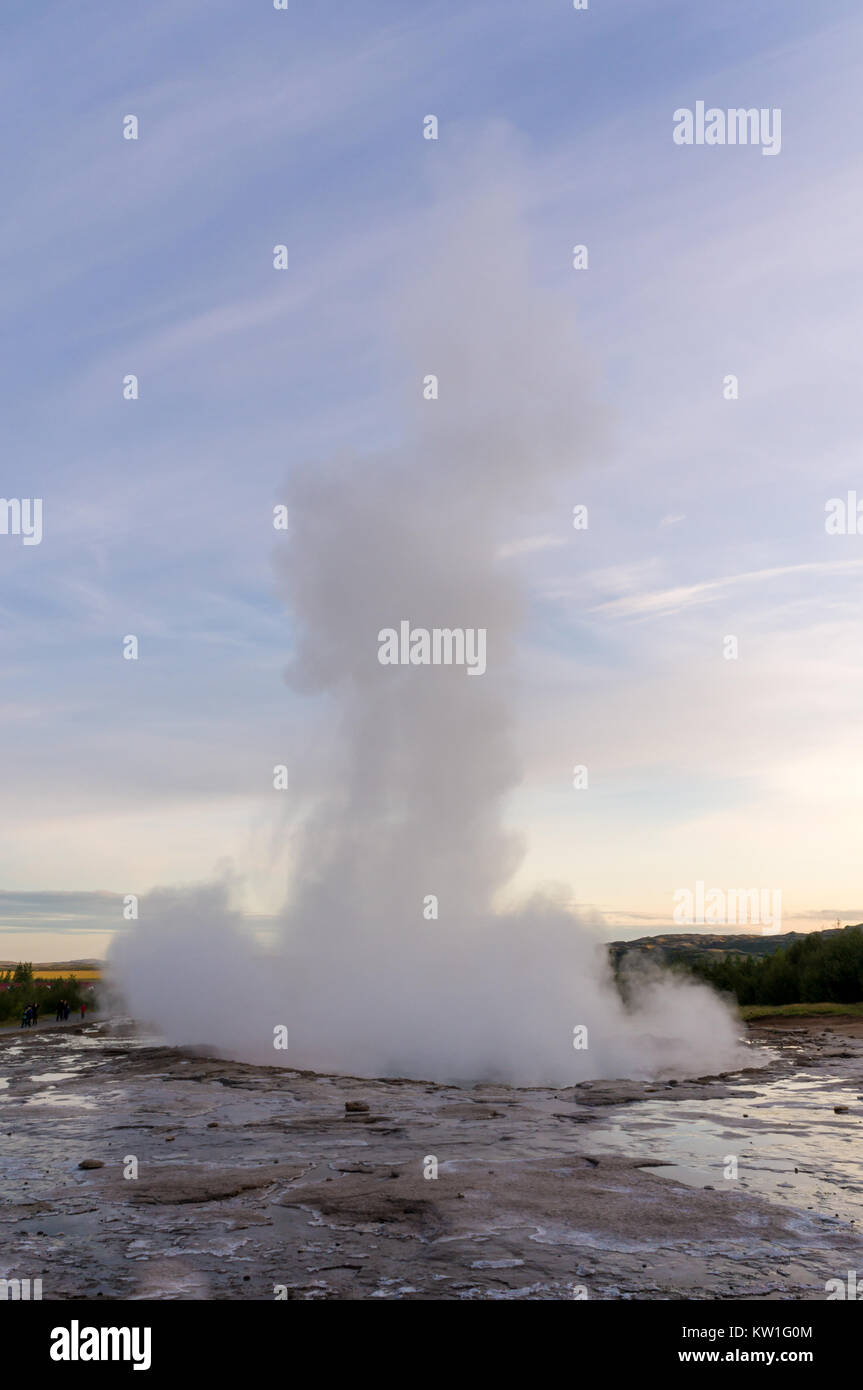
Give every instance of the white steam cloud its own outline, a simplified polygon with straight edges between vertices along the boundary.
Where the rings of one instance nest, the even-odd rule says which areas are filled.
[[[525,595],[517,566],[500,552],[566,491],[598,436],[586,365],[572,336],[572,303],[535,286],[524,229],[521,175],[511,169],[501,136],[494,136],[464,165],[426,223],[427,246],[417,248],[414,282],[398,291],[406,389],[417,400],[401,449],[388,455],[312,464],[291,479],[289,558],[279,573],[298,637],[288,683],[328,706],[329,747],[303,753],[303,781],[318,798],[301,831],[291,891],[276,950],[256,955],[224,884],[152,894],[133,932],[115,941],[112,968],[134,1014],[158,1025],[171,1042],[208,1044],[241,1059],[352,1074],[562,1084],[599,1076],[706,1073],[740,1065],[737,1027],[727,1008],[705,987],[669,980],[646,983],[635,1006],[626,1008],[613,985],[604,949],[588,925],[542,896],[508,913],[493,908],[520,861],[520,843],[502,829],[503,802],[521,776],[514,736],[518,636],[525,623]],[[407,620],[415,628],[486,629],[487,671],[471,680],[464,666],[380,665],[377,633]],[[439,400],[423,400],[420,383],[432,372],[439,379]],[[273,1029],[283,1023],[289,1030],[288,1052],[273,1050]],[[427,894],[439,900],[437,921],[422,914]],[[577,1027],[587,1027],[587,1049],[572,1046]]]

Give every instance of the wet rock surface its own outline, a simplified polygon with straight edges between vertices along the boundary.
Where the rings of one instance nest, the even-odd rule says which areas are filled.
[[[446,1086],[402,1079],[372,1081],[253,1066],[156,1044],[108,1022],[0,1039],[0,1176],[0,1276],[42,1278],[44,1298],[569,1299],[581,1289],[591,1298],[825,1298],[824,1282],[863,1261],[845,1149],[863,1120],[863,1034],[836,1022],[806,1028],[766,1022],[752,1030],[776,1055],[768,1068],[719,1078],[641,1082],[610,1080],[561,1089]],[[771,1095],[800,1075],[805,1066],[807,1104],[819,1106],[839,1134],[836,1150],[819,1158],[846,1205],[835,1215],[783,1188],[781,1172],[769,1197],[716,1175],[731,1143],[728,1108],[756,1142],[768,1143],[775,1120],[758,1118]],[[698,1129],[692,1117],[711,1116],[701,1170],[679,1182],[671,1141]],[[613,1152],[600,1140],[613,1120],[627,1152]]]

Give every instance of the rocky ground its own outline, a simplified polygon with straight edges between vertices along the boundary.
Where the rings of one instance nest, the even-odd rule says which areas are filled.
[[[683,1182],[662,1173],[667,1154],[639,1136],[638,1115],[660,1107],[666,1126],[679,1114],[721,1109],[717,1154],[730,1143],[722,1129],[730,1113],[759,1128],[758,1102],[798,1072],[824,1083],[823,1108],[845,1144],[858,1141],[863,1109],[863,1026],[796,1020],[758,1025],[753,1034],[778,1051],[768,1070],[682,1083],[593,1082],[566,1089],[514,1089],[488,1083],[468,1089],[406,1080],[373,1081],[256,1067],[149,1044],[118,1024],[106,1022],[0,1037],[0,1276],[43,1280],[43,1298],[546,1299],[566,1298],[823,1299],[826,1280],[863,1266],[863,1251],[851,1212],[857,1189],[838,1159],[832,1192],[849,1191],[840,1213],[753,1194],[732,1181]],[[630,1154],[603,1152],[597,1137],[611,1115],[631,1142]],[[830,1169],[831,1156],[819,1142],[816,1162]]]

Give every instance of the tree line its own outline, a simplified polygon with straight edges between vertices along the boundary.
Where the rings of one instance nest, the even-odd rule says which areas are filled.
[[[726,954],[722,960],[709,961],[702,958],[687,962],[685,968],[721,991],[733,993],[740,1005],[837,1002],[846,1003],[863,1001],[863,928],[855,927],[828,936],[816,931],[767,956]]]

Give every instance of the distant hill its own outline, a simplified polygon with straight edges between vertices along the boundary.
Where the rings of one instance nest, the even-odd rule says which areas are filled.
[[[104,960],[94,959],[78,959],[55,962],[33,962],[34,973],[43,970],[63,971],[72,972],[76,970],[102,970],[105,964]],[[0,970],[14,969],[20,961],[16,960],[0,960]]]
[[[812,935],[835,936],[858,928],[849,927],[829,928],[817,933],[788,932],[773,935],[735,932],[720,934],[689,932],[670,933],[643,937],[628,941],[609,942],[609,954],[616,969],[627,954],[634,953],[668,964],[676,960],[722,958],[728,953],[740,956],[752,955],[764,956],[791,945],[796,941]]]

